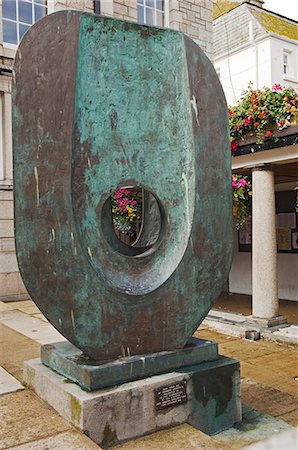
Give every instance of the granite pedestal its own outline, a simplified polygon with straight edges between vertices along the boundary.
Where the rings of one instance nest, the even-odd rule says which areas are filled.
[[[215,434],[230,427],[241,419],[240,382],[240,370],[238,361],[217,355],[215,360],[214,350],[218,346],[207,341],[206,345],[201,345],[203,352],[210,351],[211,360],[169,369],[167,373],[150,376],[134,381],[118,381],[119,385],[88,392],[64,376],[59,374],[42,364],[40,359],[24,362],[24,380],[27,386],[32,389],[62,415],[66,419],[85,433],[95,442],[105,449],[122,442],[186,422],[209,435]],[[134,363],[122,361],[125,374],[130,365],[134,377],[138,367],[140,377],[140,368],[138,362]],[[102,364],[103,383],[105,384],[112,363]],[[93,378],[89,379],[89,388],[95,380],[98,385],[100,378],[98,374]],[[119,378],[119,365],[114,362],[115,376]],[[164,362],[156,365],[164,366]],[[58,354],[57,348],[54,353]],[[85,373],[85,383],[87,378]]]

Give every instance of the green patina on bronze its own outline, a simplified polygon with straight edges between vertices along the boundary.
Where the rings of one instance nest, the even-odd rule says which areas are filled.
[[[98,360],[114,359],[120,356],[143,354],[182,348],[213,305],[227,277],[232,256],[231,171],[226,104],[222,90],[212,64],[196,44],[182,34],[172,30],[159,29],[74,11],[61,11],[41,20],[30,29],[22,41],[16,56],[13,95],[15,218],[17,256],[22,277],[32,298],[52,324],[72,343],[88,355]],[[113,190],[126,183],[141,186],[152,192],[159,202],[162,216],[160,237],[149,251],[134,257],[115,240],[110,209],[107,200]]]

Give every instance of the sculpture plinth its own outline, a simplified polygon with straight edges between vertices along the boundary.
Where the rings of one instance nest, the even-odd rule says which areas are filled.
[[[195,43],[178,31],[155,28],[74,11],[60,11],[39,21],[25,35],[16,56],[13,96],[15,219],[17,257],[21,274],[31,297],[51,323],[87,358],[103,368],[106,362],[126,358],[122,368],[131,366],[132,377],[114,378],[116,383],[141,377],[138,364],[130,361],[150,361],[150,355],[157,354],[155,370],[143,371],[143,376],[151,375],[174,369],[171,358],[189,354],[185,346],[214,303],[228,275],[232,256],[232,222],[231,167],[226,103],[221,86],[211,62]],[[141,247],[127,245],[119,240],[114,230],[110,196],[117,190],[128,186],[144,190],[156,202],[160,224],[154,242],[146,242],[150,233],[144,233]],[[50,358],[44,351],[44,361],[57,371],[68,364],[69,357],[63,360],[56,346]],[[205,360],[204,351],[189,363],[194,364]],[[220,414],[227,418],[228,409],[224,407]],[[208,360],[215,359],[212,350]],[[166,359],[159,355],[168,351]],[[117,373],[119,361],[113,365]]]

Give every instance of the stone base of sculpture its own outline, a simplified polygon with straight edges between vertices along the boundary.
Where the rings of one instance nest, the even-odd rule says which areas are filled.
[[[104,449],[128,440],[137,438],[153,432],[187,422],[196,428],[210,435],[215,434],[231,427],[235,423],[241,421],[240,376],[239,362],[229,358],[220,356],[215,360],[175,369],[170,372],[124,383],[119,385],[90,392],[83,390],[75,383],[45,366],[38,358],[24,363],[24,380],[28,387],[32,389],[62,415],[66,419],[81,430]]]

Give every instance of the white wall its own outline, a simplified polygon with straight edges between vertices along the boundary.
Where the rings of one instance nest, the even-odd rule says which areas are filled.
[[[256,44],[253,42],[247,46],[229,55],[214,61],[214,66],[220,70],[220,78],[226,97],[228,105],[234,105],[240,97],[242,92],[248,87],[250,81],[256,89],[265,86],[271,86],[270,53],[270,39],[268,38]]]
[[[270,87],[276,83],[280,83],[283,86],[289,86],[298,87],[298,46],[290,41],[271,37],[256,42],[252,41],[251,43],[237,51],[227,56],[214,60],[214,67],[220,71],[220,78],[226,97],[228,105],[234,105],[241,96],[241,94],[247,87],[249,82],[252,82],[254,88]],[[283,55],[285,49],[289,52],[289,61],[292,62],[291,72],[291,76],[284,76],[283,71]]]
[[[291,42],[287,40],[283,40],[275,38],[270,38],[271,55],[272,59],[271,72],[271,77],[273,84],[279,83],[283,86],[291,86],[297,89],[298,85],[298,45]],[[284,75],[283,70],[283,55],[284,51],[288,52],[289,68],[289,75]]]
[[[237,232],[235,228],[234,235],[234,256],[229,278],[229,291],[233,293],[238,293],[250,295],[252,294],[252,286],[251,253],[247,252],[238,252],[238,241]],[[279,298],[289,300],[298,301],[298,254],[284,254],[278,253],[277,255],[279,282]]]

